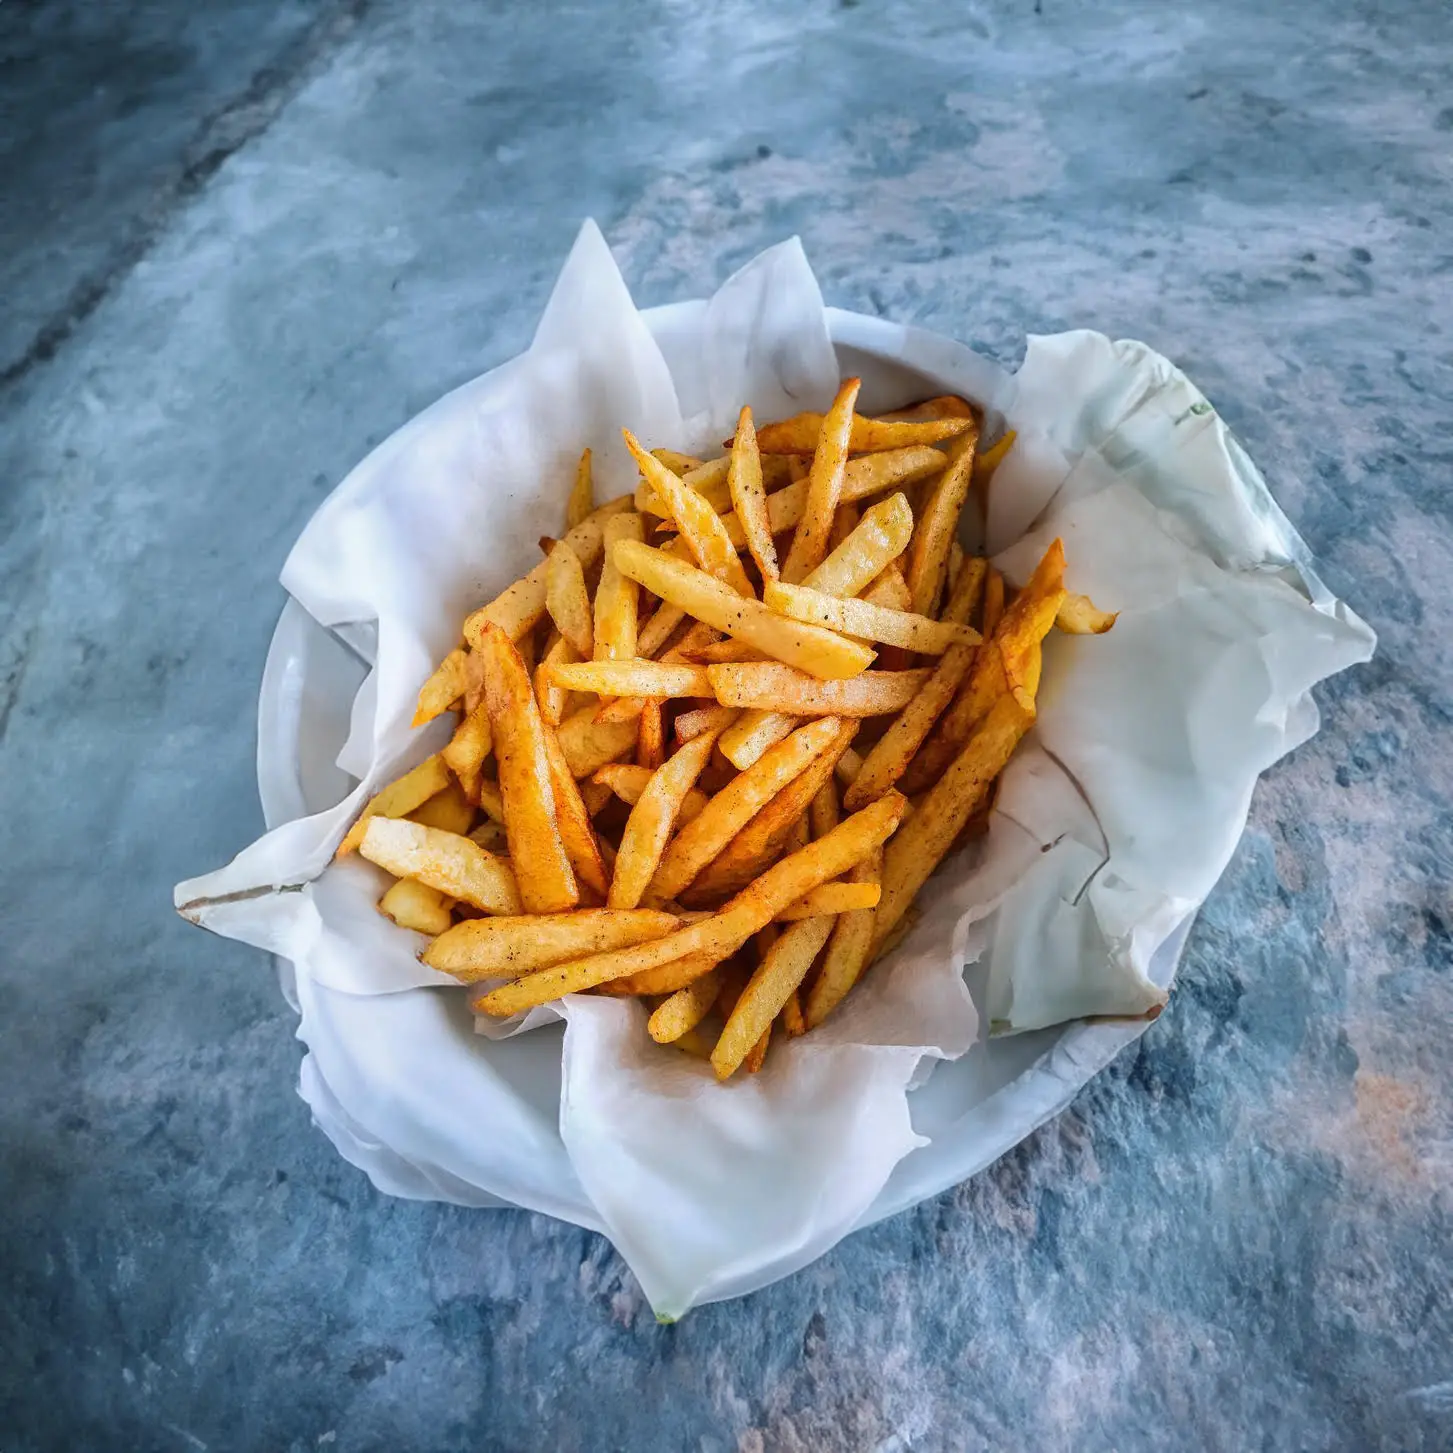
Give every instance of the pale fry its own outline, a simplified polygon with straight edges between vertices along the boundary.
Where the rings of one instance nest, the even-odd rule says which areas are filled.
[[[609,764],[595,772],[592,782],[604,786],[628,806],[635,806],[653,775],[651,769],[631,764]],[[693,787],[686,794],[680,804],[677,816],[682,825],[697,817],[709,801],[705,793]]]
[[[599,908],[554,915],[532,915],[468,919],[443,932],[421,954],[423,963],[467,983],[494,978],[514,978],[573,958],[653,940],[675,931],[681,924],[672,914],[649,910],[616,911]]]
[[[426,681],[420,691],[412,726],[416,728],[426,724],[450,708],[463,694],[466,651],[462,648],[456,648],[449,653]]]
[[[799,725],[797,718],[768,710],[754,710],[742,713],[738,720],[723,733],[720,744],[723,755],[737,768],[744,771],[755,763],[772,746],[783,739]]]
[[[523,911],[519,890],[509,864],[487,852],[469,839],[402,819],[370,818],[359,850],[361,855],[398,877],[416,879],[445,894],[490,914],[518,914]]]
[[[797,525],[787,557],[781,568],[781,578],[788,583],[799,582],[825,558],[835,512],[841,498],[854,422],[853,410],[860,387],[860,379],[852,378],[844,382],[827,414],[820,419],[802,516]]]
[[[550,784],[562,845],[579,883],[588,888],[598,901],[604,901],[609,890],[610,879],[589,811],[559,743],[555,728],[545,723],[543,733],[550,772]]]
[[[589,776],[601,767],[630,753],[637,742],[638,724],[636,718],[620,722],[597,722],[597,708],[588,706],[563,721],[557,730],[558,740],[572,773],[577,779]]]
[[[713,689],[705,666],[672,664],[635,659],[560,664],[550,668],[548,678],[551,683],[571,691],[588,692],[609,696],[634,696],[660,698],[712,697]]]
[[[1002,695],[982,724],[921,803],[885,852],[881,901],[875,913],[873,943],[880,946],[949,849],[975,810],[980,806],[1034,718],[1011,694]]]
[[[876,904],[844,913],[837,920],[817,974],[808,992],[804,1006],[804,1017],[808,1030],[817,1026],[839,1004],[856,982],[867,965],[873,937]],[[861,861],[852,870],[850,881],[855,886],[880,888],[884,851],[879,847]]]
[[[593,612],[580,559],[566,542],[560,541],[551,549],[546,562],[547,611],[557,629],[582,658],[592,654],[594,642]]]
[[[449,774],[443,757],[437,754],[428,758],[396,780],[386,786],[367,803],[340,843],[335,856],[339,858],[346,857],[360,845],[368,821],[374,817],[401,818],[413,812],[449,785]]]
[[[566,516],[567,531],[572,530],[585,521],[593,511],[592,451],[587,447],[582,452],[577,468],[575,480],[567,501]]]
[[[764,602],[772,609],[797,620],[824,626],[859,638],[900,647],[921,654],[939,655],[955,644],[973,645],[979,641],[979,634],[968,626],[938,621],[927,616],[881,606],[865,600],[840,599],[805,587],[770,581],[764,589]]]
[[[714,797],[694,821],[682,827],[666,849],[649,889],[653,898],[661,902],[675,897],[724,849],[747,822],[834,742],[840,725],[835,718],[823,718],[802,727],[776,745]]]
[[[668,507],[691,551],[701,568],[739,595],[752,596],[752,588],[719,514],[703,496],[685,486],[682,480],[641,447],[629,430],[623,430],[625,441],[643,474],[657,495]]]
[[[610,908],[636,908],[652,881],[683,803],[709,759],[716,739],[712,732],[694,738],[656,770],[632,810],[624,830],[607,901]]]
[[[813,798],[810,807],[810,824],[812,837],[821,837],[839,824],[841,813],[835,777],[829,776]]]
[[[959,520],[973,476],[974,443],[977,436],[977,429],[972,424],[963,436],[955,440],[948,467],[933,488],[919,515],[911,548],[906,576],[913,610],[922,615],[935,616],[944,584],[950,544],[957,532]]]
[[[718,702],[733,707],[782,710],[801,716],[837,715],[863,717],[901,711],[932,674],[927,668],[890,672],[866,671],[849,680],[822,681],[786,665],[771,662],[716,665],[707,668]]]
[[[713,969],[673,994],[655,1009],[648,1020],[648,1032],[655,1041],[663,1044],[675,1042],[704,1019],[711,1010],[716,1000],[720,985],[719,973]]]
[[[834,915],[871,909],[877,906],[882,892],[875,878],[824,884],[781,912],[776,921],[782,923],[823,915]]]
[[[828,836],[779,861],[716,914],[655,942],[587,957],[537,972],[496,989],[476,1003],[476,1009],[500,1017],[629,975],[638,980],[646,972],[694,955],[702,973],[733,953],[786,906],[822,883],[841,876],[893,833],[901,819],[906,800],[892,792],[844,822]]]
[[[855,597],[869,585],[908,547],[914,528],[913,513],[904,494],[900,491],[876,503],[864,512],[853,529],[828,557],[800,583],[804,586],[834,597]]]
[[[848,462],[843,482],[840,502],[857,500],[879,494],[895,486],[904,487],[941,471],[944,466],[944,456],[939,450],[927,446],[916,447],[869,455]],[[767,499],[769,526],[775,537],[794,527],[801,520],[807,497],[808,481],[804,478],[770,494]],[[733,512],[722,519],[734,546],[746,548],[744,528]]]
[[[971,425],[971,419],[946,418],[898,422],[853,415],[850,420],[850,432],[845,430],[845,445],[851,453],[867,453],[918,445],[938,444],[961,435]],[[820,438],[834,422],[831,409],[828,414],[802,413],[785,420],[763,426],[758,435],[760,451],[765,454],[813,455],[818,448]]]
[[[640,658],[654,658],[660,652],[682,621],[686,619],[686,612],[679,607],[663,601],[647,623],[638,630],[637,653]]]
[[[478,649],[486,654],[485,704],[493,734],[511,861],[529,867],[520,876],[520,895],[527,912],[559,912],[575,906],[579,898],[578,885],[563,843],[551,783],[550,755],[544,738],[546,733],[524,664],[504,629],[490,622],[483,628]]]
[[[463,634],[471,646],[476,646],[487,623],[498,624],[512,640],[517,640],[538,624],[546,609],[546,561],[541,563],[488,604],[465,619]],[[631,508],[630,496],[624,496],[599,507],[564,537],[587,571],[601,558],[604,547],[604,527],[608,519]]]
[[[450,782],[441,791],[430,798],[417,809],[408,815],[411,819],[423,825],[461,834],[467,834],[474,819],[474,809],[458,782]]]
[[[745,640],[770,655],[822,678],[850,677],[865,669],[873,657],[869,650],[821,628],[785,620],[754,599],[740,597],[712,577],[666,554],[636,541],[623,539],[614,545],[611,558],[619,571],[664,599],[674,602],[702,621],[738,639]],[[597,603],[597,622],[602,613]]]
[[[845,785],[850,785],[861,771],[863,764],[863,760],[855,750],[850,747],[844,752],[835,769],[835,774],[839,782]]]
[[[628,543],[639,546],[643,538],[641,515],[630,513],[612,517],[604,526],[605,552],[594,604],[594,658],[598,660],[629,659],[637,655],[637,618],[639,587],[634,578],[622,574],[617,565],[615,546]]]
[[[760,964],[734,1006],[710,1059],[718,1080],[724,1080],[734,1073],[776,1018],[791,993],[799,986],[832,932],[833,918],[817,917],[792,924],[780,937]]]
[[[761,463],[751,409],[743,406],[731,450],[728,484],[731,503],[745,535],[747,545],[764,581],[778,579],[779,565],[770,527]]]
[[[738,714],[733,709],[716,706],[708,706],[681,713],[675,719],[675,733],[679,742],[687,742],[707,731],[723,731],[732,725]]]
[[[1055,626],[1064,633],[1077,635],[1094,634],[1103,634],[1111,629],[1118,617],[1118,613],[1104,611],[1095,606],[1088,596],[1082,594],[1068,593],[1059,607],[1055,620]]]
[[[378,911],[400,927],[431,936],[441,934],[452,925],[451,906],[452,900],[435,888],[413,879],[405,878],[395,882],[377,903]]]

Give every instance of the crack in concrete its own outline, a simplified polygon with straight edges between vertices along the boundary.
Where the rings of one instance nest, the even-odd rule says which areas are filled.
[[[19,357],[0,368],[0,389],[8,388],[38,366],[48,362],[149,252],[169,222],[206,184],[230,157],[263,133],[357,26],[375,0],[343,0],[313,23],[271,63],[261,68],[238,97],[204,119],[184,151],[180,168],[156,193],[101,271],[81,280],[56,315],[43,325]]]

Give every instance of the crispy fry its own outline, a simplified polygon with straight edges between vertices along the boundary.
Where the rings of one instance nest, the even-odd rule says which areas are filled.
[[[747,822],[835,742],[840,723],[834,718],[823,718],[799,729],[776,745],[714,797],[695,821],[682,827],[667,848],[648,891],[656,902],[674,898],[724,849]]]
[[[629,513],[611,517],[604,526],[605,550],[600,581],[596,591],[594,615],[594,658],[598,660],[630,659],[636,656],[639,588],[634,578],[622,574],[617,565],[615,547],[619,542],[640,545],[642,538],[642,523],[640,514]]]
[[[555,665],[574,664],[580,660],[580,654],[568,640],[555,631],[535,673],[535,691],[543,719],[548,725],[559,726],[571,704],[571,692],[551,683],[550,670]]]
[[[739,770],[747,770],[772,746],[783,739],[799,725],[798,718],[769,710],[753,710],[742,713],[736,722],[723,733],[720,744],[723,755]]]
[[[703,496],[686,487],[678,477],[652,456],[643,450],[629,430],[624,430],[625,442],[657,496],[667,505],[685,541],[701,568],[738,595],[752,596],[752,588],[719,514]]]
[[[575,480],[567,501],[566,514],[566,531],[573,530],[587,519],[593,510],[592,452],[587,446],[582,452],[577,468]]]
[[[961,397],[953,395],[940,395],[922,401],[917,404],[875,416],[882,422],[919,422],[928,420],[955,419],[972,420],[975,416],[971,405]]]
[[[1103,634],[1111,629],[1118,617],[1118,613],[1104,611],[1095,606],[1087,595],[1070,593],[1065,596],[1056,616],[1055,624],[1058,629],[1067,634]]]
[[[364,857],[398,877],[416,879],[453,898],[466,902],[488,914],[522,913],[520,894],[509,864],[485,851],[469,839],[402,819],[370,818],[358,852]]]
[[[828,917],[816,917],[795,923],[782,934],[758,968],[732,1010],[710,1060],[719,1081],[730,1077],[746,1058],[750,1050],[770,1028],[788,998],[805,977],[832,930],[833,920]]]
[[[335,856],[341,859],[355,850],[362,840],[367,823],[372,817],[399,818],[412,813],[449,785],[449,775],[443,756],[435,754],[382,789],[367,803],[338,846]]]
[[[703,973],[733,953],[786,906],[822,883],[840,876],[892,834],[901,819],[905,800],[892,792],[846,820],[830,834],[777,863],[716,914],[655,942],[587,957],[540,971],[495,989],[477,1002],[476,1009],[500,1017],[629,975],[638,980],[646,972],[695,954],[700,965]]]
[[[881,891],[875,878],[845,882],[826,883],[782,911],[775,922],[782,923],[823,915],[835,915],[875,908],[880,899]]]
[[[658,966],[612,980],[607,980],[597,987],[600,992],[615,995],[652,997],[671,994],[690,984],[719,965],[726,956],[713,950],[686,955]]]
[[[845,431],[845,443],[849,453],[860,454],[918,445],[938,444],[961,435],[971,422],[963,419],[949,418],[895,422],[854,415],[850,419],[850,435]],[[803,413],[789,419],[763,426],[758,435],[759,447],[763,454],[813,455],[834,414]]]
[[[638,725],[636,720],[601,723],[596,720],[597,708],[589,706],[567,718],[558,728],[558,739],[573,774],[577,779],[588,776],[607,763],[619,759],[632,751],[637,741]]]
[[[692,697],[710,697],[713,693],[706,666],[668,664],[635,659],[585,662],[572,665],[562,664],[551,668],[549,678],[552,683],[568,690],[611,696],[635,696],[661,698]]]
[[[413,879],[403,878],[394,883],[378,902],[378,911],[400,927],[431,936],[441,934],[451,926],[452,920],[451,910],[452,900],[436,889]]]
[[[547,724],[542,728],[549,766],[550,784],[562,846],[579,882],[599,901],[604,901],[609,890],[610,879],[589,811],[559,743],[555,728]]]
[[[873,656],[866,648],[820,628],[786,621],[756,600],[737,596],[714,578],[658,550],[631,540],[622,540],[613,546],[612,559],[619,570],[656,594],[679,605],[704,622],[812,674],[829,679],[853,676],[867,667]]]
[[[632,764],[608,764],[595,773],[591,783],[604,787],[628,806],[635,806],[653,775],[652,769]],[[682,799],[677,815],[678,821],[683,825],[698,816],[709,800],[705,794],[693,786]]]
[[[636,759],[638,764],[655,771],[665,759],[664,725],[661,702],[655,698],[645,700],[639,719]]]
[[[801,1000],[801,988],[792,990],[783,1006],[779,1020],[784,1030],[792,1038],[801,1037],[806,1031],[806,1025],[803,1015]]]
[[[669,913],[647,910],[620,911],[597,908],[552,915],[511,916],[468,919],[443,932],[421,955],[423,963],[467,983],[494,978],[513,978],[583,955],[629,946],[665,936],[680,927],[679,920]]]
[[[865,600],[844,600],[805,587],[772,581],[765,587],[764,600],[768,607],[792,618],[827,627],[863,639],[898,646],[922,654],[941,654],[954,644],[975,645],[980,637],[972,628],[932,619],[926,616],[873,604]]]
[[[474,818],[474,809],[458,782],[449,782],[444,788],[408,815],[412,820],[424,825],[460,834],[467,834]]]
[[[816,1027],[839,1004],[856,982],[867,965],[873,937],[876,902],[845,913],[838,918],[817,975],[807,993],[804,1014],[807,1028]],[[880,888],[884,851],[879,847],[861,861],[852,870],[850,882],[855,886]]]
[[[758,450],[751,409],[743,406],[731,449],[728,483],[731,503],[745,535],[747,545],[764,581],[778,579],[779,566],[769,521],[760,454]]]
[[[978,431],[973,425],[955,441],[949,464],[932,490],[922,509],[915,529],[906,576],[911,598],[911,608],[920,615],[935,616],[944,584],[950,544],[957,533],[960,515],[973,477],[974,444]]]
[[[546,562],[542,561],[536,567],[488,604],[468,617],[464,624],[464,637],[475,648],[486,624],[491,622],[500,625],[513,640],[517,640],[538,624],[546,609]],[[603,556],[605,521],[631,508],[630,496],[624,496],[599,507],[564,537],[587,571]]]
[[[766,709],[774,702],[785,711],[804,716],[831,714],[860,717],[897,712],[922,688],[931,673],[926,668],[893,672],[866,671],[849,680],[821,681],[792,667],[772,662],[717,665],[707,668],[718,701],[727,706]]]
[[[771,1042],[773,1025],[769,1023],[756,1042],[748,1052],[742,1064],[749,1074],[755,1074],[761,1071]]]
[[[858,595],[902,554],[909,544],[914,528],[913,514],[905,495],[900,491],[875,504],[865,511],[854,528],[826,559],[801,582],[804,586],[834,597],[852,597]]]
[[[466,651],[462,648],[456,648],[449,653],[426,681],[420,691],[412,726],[417,728],[436,718],[457,702],[463,693]]]
[[[854,422],[853,410],[860,387],[860,379],[852,378],[845,381],[827,414],[818,420],[813,459],[802,516],[798,522],[788,554],[781,568],[781,578],[788,583],[798,583],[825,559],[835,511],[841,498]],[[806,452],[779,450],[770,452]]]
[[[651,452],[655,458],[678,474],[683,474],[701,465],[703,461],[695,456],[664,448],[655,448]]]
[[[592,609],[581,562],[569,545],[562,541],[556,543],[547,557],[546,566],[547,611],[559,632],[583,658],[593,652],[594,630]]]
[[[648,1020],[648,1031],[656,1042],[664,1044],[675,1042],[704,1019],[715,1004],[719,989],[719,972],[713,969],[686,987],[677,991],[655,1009]]]
[[[503,628],[488,622],[482,631],[478,649],[486,654],[485,702],[494,739],[511,861],[529,867],[520,876],[520,896],[527,912],[559,912],[573,907],[579,900],[579,888],[562,840],[552,784],[550,759],[545,728],[522,660]]]
[[[730,459],[725,456],[709,461],[696,463],[687,471],[677,470],[665,456],[671,451],[653,450],[651,455],[680,478],[682,484],[709,504],[715,512],[721,513],[731,509],[728,481]],[[634,496],[636,509],[670,519],[674,518],[670,505],[652,485],[650,475],[645,475]]]

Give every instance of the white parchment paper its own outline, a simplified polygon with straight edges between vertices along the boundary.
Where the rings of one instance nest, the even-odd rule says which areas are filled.
[[[762,419],[826,405],[839,380],[818,286],[796,241],[766,251],[693,311],[664,354],[640,318],[598,229],[588,223],[570,254],[529,352],[445,397],[383,444],[342,483],[309,524],[283,570],[285,586],[322,625],[377,622],[375,668],[357,697],[339,764],[362,780],[336,808],[274,829],[220,871],[178,886],[177,904],[193,921],[291,960],[307,1045],[302,1091],[339,1150],[393,1194],[535,1208],[605,1230],[663,1315],[796,1268],[827,1250],[866,1213],[896,1164],[917,1145],[905,1097],[935,1060],[967,1053],[981,1030],[960,973],[965,960],[988,952],[991,1027],[1004,1034],[1091,1015],[1140,1016],[1165,998],[1145,974],[1152,954],[1205,897],[1234,849],[1258,772],[1316,729],[1310,685],[1371,652],[1371,632],[1322,588],[1259,477],[1192,384],[1150,350],[1085,333],[1033,340],[1004,413],[1021,438],[995,480],[987,523],[988,547],[1016,583],[1055,534],[1065,539],[1071,584],[1122,615],[1109,636],[1049,640],[1038,727],[1009,768],[986,842],[949,865],[925,889],[921,924],[812,1037],[777,1046],[762,1073],[719,1088],[706,1065],[649,1042],[639,1005],[587,995],[565,1000],[558,1123],[539,1074],[538,1034],[485,1040],[470,1034],[464,991],[416,961],[423,941],[376,914],[385,875],[357,858],[331,865],[335,843],[371,792],[442,745],[448,725],[409,729],[417,685],[456,639],[461,618],[536,561],[536,536],[556,531],[579,449],[593,448],[600,499],[631,488],[636,475],[619,441],[622,424],[653,444],[699,449],[728,435],[744,402]],[[561,1036],[550,1010],[503,1029]]]

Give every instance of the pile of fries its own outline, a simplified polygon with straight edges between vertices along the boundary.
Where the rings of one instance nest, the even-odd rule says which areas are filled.
[[[1115,619],[1064,588],[1064,551],[1056,540],[1017,595],[984,558],[966,558],[957,540],[961,511],[978,507],[1013,434],[982,450],[978,420],[965,400],[946,396],[880,419],[855,413],[859,380],[847,380],[827,414],[804,414],[757,429],[747,408],[723,456],[705,461],[625,440],[641,471],[635,494],[594,506],[589,450],[580,462],[562,539],[542,539],[543,562],[464,622],[462,640],[421,688],[415,725],[458,711],[450,744],[375,796],[341,843],[397,877],[378,905],[395,923],[430,937],[423,962],[480,988],[474,1011],[503,1018],[579,991],[643,997],[653,1039],[709,1058],[718,1078],[762,1067],[774,1030],[799,1036],[822,1022],[913,922],[913,898],[946,855],[984,826],[999,775],[1034,718],[1043,639],[1052,627],[1079,634],[1104,632]]]

